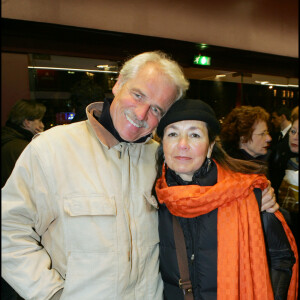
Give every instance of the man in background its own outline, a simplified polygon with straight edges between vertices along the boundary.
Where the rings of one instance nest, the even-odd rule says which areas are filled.
[[[291,127],[291,109],[285,106],[282,106],[273,111],[271,118],[271,122],[274,128],[274,133],[272,137],[272,148],[274,148],[279,144],[284,143],[288,143],[288,132]]]

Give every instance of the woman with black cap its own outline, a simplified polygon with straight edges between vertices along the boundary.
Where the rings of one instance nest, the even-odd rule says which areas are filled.
[[[159,205],[160,263],[161,272],[164,283],[164,298],[170,300],[193,299],[217,300],[224,299],[283,299],[296,300],[298,287],[298,255],[295,241],[282,215],[278,210],[275,214],[260,213],[261,192],[267,185],[264,166],[258,165],[252,162],[233,159],[226,154],[215,140],[220,131],[220,125],[211,107],[201,100],[186,99],[177,101],[162,119],[157,129],[157,133],[162,142],[157,153],[158,175],[155,190]]]

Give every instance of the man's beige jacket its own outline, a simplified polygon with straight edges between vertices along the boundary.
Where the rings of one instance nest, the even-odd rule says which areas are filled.
[[[163,285],[159,271],[159,246],[157,207],[155,198],[150,195],[155,176],[155,154],[158,144],[151,139],[141,144],[118,142],[92,115],[101,113],[103,103],[93,103],[87,108],[88,121],[54,127],[36,136],[23,152],[17,162],[13,172],[2,191],[2,276],[24,299],[49,299],[62,288],[61,300],[162,300]]]

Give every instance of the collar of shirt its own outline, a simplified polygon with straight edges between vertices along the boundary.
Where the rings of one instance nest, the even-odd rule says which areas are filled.
[[[293,125],[289,124],[286,128],[281,131],[283,137],[284,137],[291,127]]]

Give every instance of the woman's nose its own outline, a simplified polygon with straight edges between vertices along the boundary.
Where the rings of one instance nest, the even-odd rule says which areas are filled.
[[[181,137],[178,142],[178,147],[181,149],[189,149],[189,143],[187,137]]]

